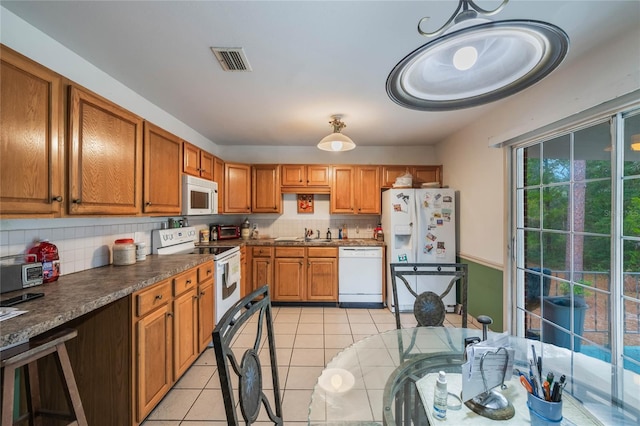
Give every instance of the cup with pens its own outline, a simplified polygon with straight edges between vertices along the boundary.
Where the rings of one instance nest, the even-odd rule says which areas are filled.
[[[543,381],[542,368],[542,358],[536,356],[535,348],[532,344],[533,359],[529,360],[530,367],[528,375],[520,372],[520,381],[527,391],[527,405],[529,409],[531,418],[531,425],[536,426],[559,425],[562,421],[562,392],[566,383],[566,376],[562,375],[559,380],[555,380],[553,372],[548,372]]]

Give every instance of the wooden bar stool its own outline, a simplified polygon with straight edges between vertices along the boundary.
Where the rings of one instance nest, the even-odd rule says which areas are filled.
[[[30,424],[41,424],[39,417],[50,417],[72,421],[69,425],[87,426],[87,422],[65,344],[65,341],[77,337],[77,331],[72,329],[66,329],[47,336],[41,340],[32,340],[26,343],[0,352],[1,365],[3,372],[2,419],[1,426],[9,426],[14,425],[13,417],[14,397],[14,382],[16,369],[23,367],[25,379],[27,406],[27,413],[23,414],[15,423],[28,419]],[[43,409],[41,405],[37,367],[37,360],[50,354],[55,354],[56,362],[60,375],[65,380],[63,384],[67,405],[71,409],[71,413],[64,413]]]

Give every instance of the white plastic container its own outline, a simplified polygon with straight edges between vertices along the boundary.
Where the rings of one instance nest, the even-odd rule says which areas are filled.
[[[143,242],[137,242],[136,244],[135,242],[135,247],[136,261],[142,261],[146,260],[146,244]]]
[[[113,265],[118,266],[131,265],[136,263],[136,246],[134,243],[133,239],[119,239],[114,242],[112,249],[113,255]]]
[[[435,418],[442,420],[446,418],[447,405],[448,393],[447,388],[446,373],[443,371],[439,371],[439,375],[436,381],[434,393],[433,412]]]

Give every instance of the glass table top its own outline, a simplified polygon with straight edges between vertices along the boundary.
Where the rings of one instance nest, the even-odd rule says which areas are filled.
[[[365,338],[340,352],[326,366],[313,391],[309,408],[309,425],[371,425],[396,424],[394,399],[405,378],[407,369],[413,368],[413,374],[424,375],[442,370],[452,373],[460,373],[463,360],[464,340],[468,337],[481,337],[481,330],[472,329],[434,327],[421,327],[399,330],[393,330]],[[542,356],[544,372],[553,371],[557,378],[564,374],[568,377],[565,391],[578,401],[595,420],[593,424],[640,424],[640,376],[628,370],[612,371],[610,364],[576,353],[572,360],[567,349],[540,342],[509,336],[509,344],[515,351],[514,367],[527,372],[532,343],[536,348],[537,354]],[[519,386],[518,380],[508,380],[507,386]],[[414,368],[416,361],[420,363],[419,369]]]

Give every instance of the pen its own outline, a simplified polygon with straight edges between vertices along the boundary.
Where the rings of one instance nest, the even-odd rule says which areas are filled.
[[[551,397],[551,401],[554,402],[559,402],[559,392],[560,386],[558,382],[557,382],[553,384],[553,388]]]
[[[529,393],[533,394],[533,389],[531,384],[527,378],[523,375],[520,376],[520,381],[523,386]]]
[[[546,379],[550,386],[554,385],[553,384],[554,377],[554,373],[553,372],[549,372],[547,375],[547,379]]]
[[[549,382],[545,381],[543,385],[544,394],[544,398],[546,401],[550,401],[551,399],[550,385]]]

